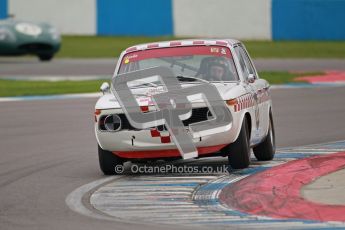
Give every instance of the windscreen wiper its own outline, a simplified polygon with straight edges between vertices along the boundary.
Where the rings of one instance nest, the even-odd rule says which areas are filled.
[[[184,82],[197,82],[197,81],[206,83],[210,83],[209,81],[199,78],[195,77],[185,76],[176,76],[179,81]]]
[[[178,76],[176,76],[179,81],[186,82],[193,82],[199,80],[192,77]]]

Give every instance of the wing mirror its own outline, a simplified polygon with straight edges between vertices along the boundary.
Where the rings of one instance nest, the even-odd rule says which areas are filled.
[[[250,83],[254,83],[256,79],[256,78],[254,74],[249,74],[248,77],[248,82]]]
[[[107,82],[103,82],[101,86],[100,87],[101,92],[104,94],[109,91],[110,87],[109,83]]]

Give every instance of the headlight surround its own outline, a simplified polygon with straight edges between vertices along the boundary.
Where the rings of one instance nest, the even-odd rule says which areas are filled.
[[[122,126],[122,121],[120,117],[116,114],[111,114],[113,115],[108,115],[104,120],[104,125],[107,131],[116,132],[121,130]]]

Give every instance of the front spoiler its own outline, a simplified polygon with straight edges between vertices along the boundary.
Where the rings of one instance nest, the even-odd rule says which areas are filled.
[[[178,149],[167,149],[163,150],[157,150],[137,151],[113,151],[113,155],[114,154],[122,158],[133,159],[141,159],[162,158],[168,158],[181,157],[181,155]],[[200,155],[205,155],[211,153],[219,152],[220,150],[226,146],[226,144],[221,144],[223,145],[209,146],[201,147],[197,147],[198,153]]]

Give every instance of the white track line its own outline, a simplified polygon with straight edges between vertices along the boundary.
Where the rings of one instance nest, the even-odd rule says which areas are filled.
[[[89,217],[106,220],[113,220],[113,218],[108,217],[104,215],[100,215],[86,208],[82,201],[83,196],[90,191],[95,188],[104,183],[114,180],[114,177],[109,177],[101,179],[100,179],[87,184],[80,187],[76,189],[67,196],[65,201],[67,205],[71,210]]]

